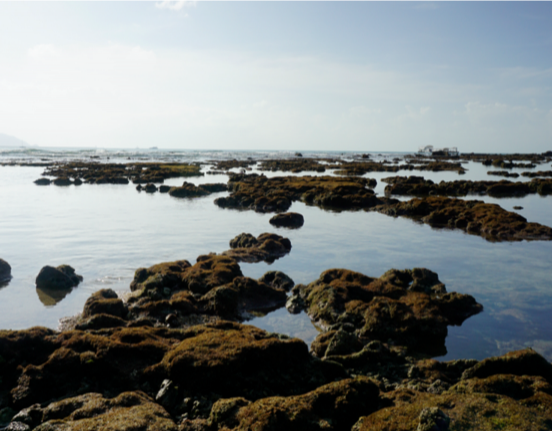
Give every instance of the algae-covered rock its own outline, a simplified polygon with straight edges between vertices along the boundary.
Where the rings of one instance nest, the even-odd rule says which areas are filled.
[[[272,430],[347,430],[357,421],[359,417],[377,410],[379,398],[379,390],[376,384],[369,379],[362,377],[354,379],[347,379],[325,385],[305,394],[296,396],[264,398],[254,402],[249,402],[242,398],[223,399],[216,402],[213,406],[209,419],[209,423],[214,429],[267,431]]]
[[[75,273],[75,271],[70,265],[61,265],[56,268],[49,266],[43,267],[36,278],[36,285],[38,288],[51,289],[69,289],[78,285],[83,279],[83,277]]]
[[[31,425],[35,431],[84,431],[89,430],[122,431],[176,431],[178,427],[167,412],[147,395],[141,391],[120,393],[117,397],[109,398],[97,393],[89,393],[51,403],[45,407],[33,406],[23,417],[29,419],[27,425]]]
[[[84,306],[82,316],[86,318],[99,314],[104,314],[121,318],[125,316],[127,311],[123,301],[118,296],[116,292],[111,289],[102,289],[91,295],[87,300]]]
[[[33,182],[37,185],[43,186],[44,185],[49,185],[51,184],[51,180],[47,178],[40,178],[36,180]]]
[[[304,223],[304,218],[301,214],[292,212],[287,212],[289,213],[284,213],[278,214],[272,217],[269,221],[272,225],[279,227],[286,227],[294,229],[300,228]]]
[[[468,317],[481,311],[483,306],[475,302],[473,297],[456,293],[448,293],[434,272],[421,268],[410,270],[390,270],[377,279],[356,272],[340,269],[334,269],[323,272],[319,279],[307,285],[299,285],[293,288],[292,295],[302,298],[308,314],[313,320],[326,329],[352,328],[356,336],[369,340],[377,340],[405,346],[418,350],[443,349],[448,325],[459,325]]]
[[[294,281],[288,276],[284,273],[280,271],[267,271],[258,281],[266,283],[276,288],[282,289],[286,291],[290,291],[295,285]]]
[[[517,213],[507,211],[497,205],[475,200],[452,199],[443,197],[431,196],[422,199],[416,198],[406,202],[400,202],[389,205],[381,205],[374,209],[387,215],[411,217],[435,227],[441,227],[459,229],[471,234],[478,235],[490,241],[552,240],[552,228],[540,224],[527,222],[524,217]]]
[[[282,257],[291,251],[291,243],[289,239],[276,234],[268,233],[263,233],[256,238],[252,235],[247,233],[242,233],[230,241],[231,249],[222,253],[222,255],[230,257],[239,262],[243,262],[254,263],[264,261],[271,263],[275,260]]]

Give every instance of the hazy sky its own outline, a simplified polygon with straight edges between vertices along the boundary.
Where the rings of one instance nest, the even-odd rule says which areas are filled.
[[[412,151],[423,145],[456,146],[463,152],[540,152],[552,149],[552,2],[434,2],[194,2],[57,2],[0,2],[0,132],[43,146],[151,147],[193,149],[283,149],[297,150]]]

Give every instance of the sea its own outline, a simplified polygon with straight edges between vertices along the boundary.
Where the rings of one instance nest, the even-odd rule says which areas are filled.
[[[122,296],[127,294],[136,269],[163,262],[185,259],[193,263],[203,253],[227,251],[231,239],[244,231],[255,236],[269,231],[288,237],[293,245],[290,254],[272,263],[240,264],[243,274],[256,279],[269,270],[283,271],[297,283],[310,283],[329,268],[347,268],[376,278],[390,269],[424,267],[436,272],[448,290],[471,294],[485,307],[483,312],[466,320],[462,325],[449,327],[445,355],[435,359],[483,358],[530,346],[552,361],[552,241],[491,242],[459,230],[437,229],[406,218],[395,218],[373,212],[359,211],[333,212],[296,202],[289,210],[303,214],[306,223],[298,230],[272,227],[268,220],[274,215],[218,208],[212,201],[228,192],[192,199],[173,198],[167,194],[138,192],[134,185],[36,186],[33,181],[41,177],[44,167],[0,166],[0,257],[11,265],[13,279],[0,288],[0,329],[21,329],[39,325],[57,329],[61,318],[79,313],[88,297],[101,288],[112,288]],[[295,152],[273,151],[204,151],[200,150],[40,148],[0,148],[0,163],[32,163],[75,160],[124,163],[144,161],[202,162],[202,172],[208,172],[214,160],[247,159],[259,160],[295,157]],[[282,308],[264,315],[258,315],[246,322],[267,330],[301,338],[309,345],[320,331],[304,313],[293,315]],[[529,195],[525,197],[497,199],[486,196],[469,196],[464,199],[476,199],[498,204],[506,210],[517,211],[529,221],[552,226],[552,196]],[[36,289],[35,278],[43,266],[71,265],[85,280],[69,293],[57,296]],[[454,172],[401,171],[397,173],[369,173],[365,176],[377,179],[376,193],[383,194],[385,177],[397,175],[419,175],[434,181],[463,179],[480,180],[498,180],[502,178],[486,175],[490,168],[474,162],[463,163],[467,173],[461,176]],[[169,179],[164,184],[178,186],[185,180],[196,184],[228,181],[227,175],[206,175],[198,177]],[[355,160],[360,152],[307,152],[301,156]],[[375,161],[404,157],[407,153],[366,151]],[[303,173],[262,172],[267,176],[315,174]],[[541,164],[534,170],[551,170],[550,164]],[[522,176],[511,181],[528,181]],[[518,173],[528,169],[511,169]]]

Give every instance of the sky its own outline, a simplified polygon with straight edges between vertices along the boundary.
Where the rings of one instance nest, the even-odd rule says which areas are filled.
[[[39,146],[118,148],[235,149],[254,150],[416,151],[420,146],[457,147],[460,152],[540,152],[552,150],[552,2],[544,2],[36,2],[0,2],[0,132]]]

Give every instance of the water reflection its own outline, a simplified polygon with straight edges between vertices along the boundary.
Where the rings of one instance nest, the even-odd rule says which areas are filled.
[[[74,288],[63,289],[59,289],[39,288],[37,286],[36,291],[39,299],[45,307],[50,307],[54,306],[65,298]]]

